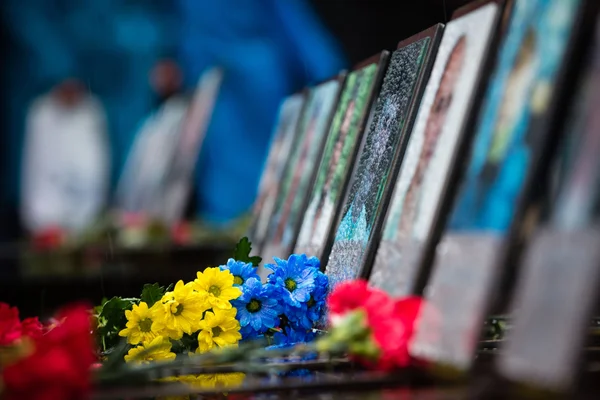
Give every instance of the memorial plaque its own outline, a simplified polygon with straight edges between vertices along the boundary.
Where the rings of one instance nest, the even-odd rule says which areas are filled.
[[[259,248],[263,242],[273,210],[275,200],[283,173],[288,160],[297,131],[298,122],[305,99],[305,93],[297,93],[288,97],[281,103],[269,152],[260,182],[259,193],[253,208],[254,219],[249,235],[254,245]]]
[[[431,72],[434,57],[441,33],[441,27],[435,27],[406,41],[392,54],[375,108],[372,120],[365,135],[358,162],[355,168],[344,203],[343,212],[337,226],[332,249],[326,268],[331,288],[342,281],[359,277],[363,271],[369,250],[373,246],[372,233],[381,226],[382,209],[386,207],[391,193],[390,185],[394,180],[396,171],[405,148],[425,86]]]
[[[464,371],[471,367],[478,336],[475,332],[481,330],[486,312],[491,305],[494,283],[501,282],[509,257],[514,255],[513,238],[520,230],[524,215],[530,201],[531,189],[542,172],[554,129],[565,116],[559,101],[562,87],[566,83],[571,60],[568,44],[574,39],[573,30],[582,14],[580,0],[516,0],[513,5],[507,32],[499,51],[475,130],[475,137],[464,180],[455,202],[436,257],[432,278],[425,292],[427,303],[417,325],[416,335],[410,349],[413,356]],[[438,337],[432,337],[429,327],[438,323]]]
[[[373,101],[376,84],[380,77],[385,66],[386,52],[367,60],[356,67],[348,74],[328,132],[324,150],[317,171],[314,184],[309,197],[308,208],[302,220],[301,225],[311,225],[302,227],[301,231],[308,229],[313,233],[309,237],[318,237],[318,248],[308,248],[306,242],[300,239],[297,244],[295,252],[319,257],[330,229],[330,222],[334,217],[350,170],[353,163],[371,105]],[[280,257],[288,257],[284,253]]]
[[[289,163],[282,179],[279,193],[277,197],[265,247],[262,253],[266,262],[272,262],[273,257],[287,258],[292,251],[294,242],[305,207],[309,189],[323,152],[324,145],[335,108],[337,104],[342,83],[340,78],[335,78],[310,89],[306,104],[299,121],[299,138],[292,151]]]
[[[578,91],[560,156],[556,163],[564,166],[564,173],[560,175],[556,199],[551,206],[551,212],[528,250],[512,307],[513,325],[504,351],[498,361],[498,368],[502,376],[512,381],[556,392],[567,392],[573,388],[579,367],[579,363],[593,312],[599,298],[600,280],[600,231],[598,223],[600,186],[600,115],[597,111],[600,106],[600,25],[596,29],[593,57]]]
[[[496,28],[501,7],[495,2],[488,2],[463,15],[459,14],[447,24],[417,118],[395,186],[393,198],[386,217],[383,231],[370,279],[371,284],[397,296],[408,295],[411,291],[426,242],[432,233],[438,209],[443,201],[447,201],[447,187],[453,172],[457,167],[456,160],[467,137],[464,128],[477,94],[485,80],[484,69]]]

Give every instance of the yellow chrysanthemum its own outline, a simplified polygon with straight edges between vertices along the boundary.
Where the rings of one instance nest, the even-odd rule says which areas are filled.
[[[125,328],[119,332],[119,336],[126,337],[128,342],[133,345],[150,342],[157,337],[157,332],[153,331],[152,328],[153,323],[150,310],[146,302],[140,302],[139,306],[134,304],[132,310],[126,310],[125,315],[128,321]]]
[[[157,332],[163,331],[171,338],[176,340],[182,337],[184,333],[191,334],[199,329],[199,324],[205,311],[210,307],[206,300],[206,295],[200,292],[194,291],[192,285],[186,285],[180,280],[176,285],[173,291],[166,293],[160,301],[152,307],[152,316],[154,323],[153,330]]]
[[[130,349],[128,353],[124,358],[127,363],[149,363],[155,361],[170,361],[174,360],[176,356],[175,353],[171,352],[171,343],[168,338],[158,336],[150,342],[144,345],[138,345],[137,347]]]
[[[200,332],[198,335],[198,344],[199,342],[198,353],[204,353],[209,351],[216,346],[221,347],[234,346],[241,340],[240,325],[236,318],[237,309],[233,308],[229,310],[223,310],[215,309],[212,311],[207,311],[204,318],[200,323]]]
[[[197,279],[192,283],[195,290],[206,295],[206,298],[212,308],[216,308],[225,310],[233,308],[230,301],[238,298],[241,294],[241,290],[233,286],[234,282],[234,276],[227,270],[222,270],[217,267],[204,269],[204,272],[197,272]]]

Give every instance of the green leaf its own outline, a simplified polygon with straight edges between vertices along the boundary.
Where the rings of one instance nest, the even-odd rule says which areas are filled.
[[[238,261],[241,261],[247,263],[252,263],[257,268],[263,258],[256,256],[250,257],[250,253],[252,249],[251,243],[247,237],[243,237],[237,244],[234,250],[233,258]]]
[[[159,286],[158,282],[153,284],[145,284],[143,288],[140,300],[148,304],[148,308],[152,307],[155,303],[161,299],[165,292],[164,287]]]
[[[250,262],[254,265],[252,266],[258,267],[262,260],[263,259],[259,256],[251,256],[253,257],[249,257],[249,261],[247,262]]]
[[[199,345],[197,335],[192,335],[184,334],[180,341],[182,345],[183,349],[183,350],[180,352],[185,354],[188,352],[195,352]]]
[[[236,260],[240,261],[244,261],[249,257],[251,249],[251,244],[248,239],[247,237],[243,237],[237,244],[234,250],[234,253],[233,258]]]
[[[95,315],[99,315],[104,305],[108,300],[106,297],[103,297],[101,301],[100,305],[97,306],[93,308],[93,312]]]
[[[99,370],[99,375],[106,374],[107,372],[116,371],[125,367],[125,363],[123,361],[124,357],[132,346],[128,344],[124,338],[120,338],[108,351],[105,351],[105,355],[107,358],[102,364],[100,372]]]
[[[97,329],[100,343],[102,343],[103,351],[115,346],[118,342],[120,338],[118,335],[119,331],[125,328],[127,321],[125,314],[125,310],[131,310],[133,304],[137,303],[139,299],[131,298],[126,298],[114,297],[105,302],[100,311],[97,319],[98,323]]]

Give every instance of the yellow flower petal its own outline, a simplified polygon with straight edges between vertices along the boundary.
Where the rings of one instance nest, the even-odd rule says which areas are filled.
[[[133,305],[132,310],[126,310],[125,315],[127,319],[126,328],[119,332],[119,336],[127,337],[128,343],[135,345],[144,342],[149,342],[156,338],[156,334],[152,329],[154,322],[151,313],[149,312],[147,304],[141,301],[139,305]]]
[[[221,292],[221,296],[222,298],[226,298],[228,300],[232,300],[236,299],[241,296],[242,293],[240,289],[236,287],[231,287],[229,288],[223,289]]]

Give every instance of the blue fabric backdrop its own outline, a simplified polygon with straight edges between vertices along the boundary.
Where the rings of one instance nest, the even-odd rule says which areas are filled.
[[[345,66],[343,56],[304,0],[155,0],[151,1],[135,0],[3,0],[0,9],[10,46],[3,78],[5,116],[2,149],[2,204],[10,209],[18,205],[19,175],[25,114],[32,99],[67,77],[79,77],[102,101],[108,114],[113,164],[113,184],[119,174],[139,124],[152,108],[154,96],[148,82],[148,73],[156,61],[166,54],[176,54],[185,71],[186,85],[192,88],[203,70],[214,65],[224,66],[226,76],[198,165],[196,179],[199,216],[219,224],[241,215],[253,202],[270,138],[277,107],[282,97],[312,82],[328,78]]]
[[[182,28],[181,54],[189,84],[195,84],[197,78],[204,69],[213,65],[221,65],[225,70],[225,79],[200,157],[196,175],[198,207],[201,218],[215,223],[224,222],[242,214],[253,202],[266,155],[278,106],[282,98],[310,83],[331,77],[346,65],[337,46],[303,0],[227,0],[213,1],[179,0]]]

